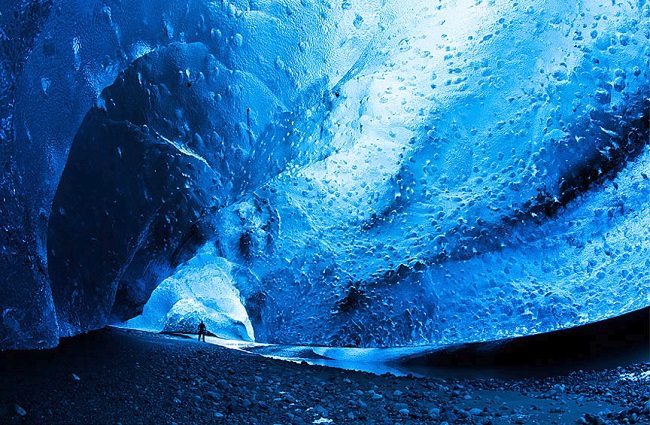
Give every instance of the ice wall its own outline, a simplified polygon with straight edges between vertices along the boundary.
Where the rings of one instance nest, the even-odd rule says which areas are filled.
[[[226,140],[220,154],[237,151],[237,146],[253,144],[259,135],[253,131],[266,132],[269,122],[292,123],[292,114],[305,112],[304,107],[316,115],[325,113],[318,100],[319,93],[335,84],[358,58],[367,42],[379,28],[381,4],[375,1],[361,2],[353,7],[335,8],[319,2],[232,1],[137,1],[126,5],[119,1],[33,1],[2,3],[3,269],[7,278],[0,285],[2,304],[1,346],[11,348],[56,344],[59,334],[67,335],[102,326],[110,317],[114,298],[119,300],[115,308],[119,318],[139,310],[155,285],[171,273],[168,258],[159,259],[156,254],[139,253],[142,244],[152,245],[147,234],[150,225],[168,220],[163,216],[177,212],[166,210],[147,215],[136,198],[134,205],[121,204],[109,213],[132,209],[136,222],[128,225],[124,234],[113,234],[106,227],[103,234],[77,235],[90,229],[83,227],[96,216],[108,211],[98,204],[86,219],[75,214],[75,209],[88,210],[87,204],[52,207],[53,199],[75,138],[80,146],[72,151],[90,149],[84,142],[85,138],[97,139],[86,131],[106,105],[100,97],[106,87],[120,85],[116,79],[121,72],[138,66],[134,62],[150,54],[165,56],[165,47],[200,50],[213,61],[200,66],[214,67],[233,75],[228,91],[201,97],[210,103],[201,108],[214,108],[214,102],[223,99],[234,108],[206,114],[220,120],[219,127],[207,135],[171,122],[175,139],[171,140],[182,156],[187,143],[220,142],[210,137],[213,132]],[[276,141],[266,151],[263,143],[254,147],[263,162],[248,171],[259,180],[282,169],[284,161],[302,151],[299,146],[294,149],[286,132],[275,133]],[[46,249],[50,211],[67,211],[71,222],[62,225],[64,237],[71,239],[65,248],[57,245],[54,251]],[[207,76],[180,64],[176,84],[196,83]],[[66,270],[66,276],[48,273],[48,256],[56,256],[57,247],[71,256],[53,269]],[[107,164],[90,158],[74,158],[68,168],[98,165],[104,171]],[[189,228],[189,235],[197,228],[179,224],[179,232],[161,237],[177,247],[183,244],[178,235]],[[64,181],[80,179],[89,185],[112,177],[90,176],[87,181],[71,170]],[[253,107],[266,104],[267,98],[280,107],[268,114]],[[60,197],[73,196],[78,187],[66,189],[63,184]],[[365,23],[360,25],[354,20],[358,10],[364,10]],[[257,105],[248,105],[240,100],[258,94]],[[223,200],[210,200],[200,207],[211,207]],[[233,163],[228,171],[234,175],[242,172]],[[75,222],[82,226],[74,232],[65,233]],[[227,135],[239,134],[244,140],[228,140]],[[140,200],[148,196],[144,186],[137,197]],[[252,161],[250,145],[243,160]],[[159,256],[163,257],[176,250],[173,246]],[[195,212],[195,203],[182,209]],[[127,169],[112,169],[117,176]],[[123,216],[114,218],[117,224],[123,223]],[[148,189],[161,191],[158,183]],[[170,117],[159,118],[168,125]],[[102,263],[97,270],[90,263]]]
[[[331,120],[342,130],[334,134],[334,145],[347,147],[298,171],[288,170],[256,193],[273,213],[254,213],[248,202],[222,211],[216,220],[219,229],[216,241],[227,259],[249,265],[260,280],[265,296],[264,325],[255,330],[263,340],[343,345],[450,344],[554,330],[614,316],[649,304],[647,260],[649,254],[647,156],[648,130],[648,44],[647,5],[551,2],[546,4],[497,2],[473,4],[449,2],[438,8],[424,8],[399,20],[376,42],[377,56],[369,55],[356,75],[338,88],[343,101],[333,107]],[[263,230],[268,216],[277,216],[278,234]],[[243,256],[241,239],[250,240]],[[274,243],[265,248],[268,236]]]
[[[2,245],[0,293],[0,348],[52,346],[60,335],[71,335],[136,315],[159,284],[182,269],[188,274],[199,246],[214,245],[217,264],[230,264],[240,271],[231,277],[260,340],[363,345],[441,344],[544,331],[596,320],[648,305],[646,206],[647,188],[649,5],[644,1],[629,3],[604,2],[410,1],[218,1],[133,1],[21,1],[2,7],[2,162]]]

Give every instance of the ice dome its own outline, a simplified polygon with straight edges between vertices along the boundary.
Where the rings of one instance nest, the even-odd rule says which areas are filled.
[[[133,2],[58,0],[14,2],[0,6],[0,128],[1,154],[0,349],[51,347],[61,338],[131,319],[157,328],[193,326],[197,315],[214,318],[214,326],[239,337],[266,342],[366,346],[443,345],[538,333],[606,319],[650,305],[650,175],[649,124],[650,4],[643,2],[490,1],[344,0],[340,2],[271,0]]]

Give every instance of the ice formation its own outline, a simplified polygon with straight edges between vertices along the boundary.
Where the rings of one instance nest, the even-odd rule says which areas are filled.
[[[127,322],[125,326],[159,332],[163,331],[170,332],[195,333],[201,320],[205,322],[207,330],[222,338],[238,340],[254,340],[254,332],[246,310],[241,300],[239,291],[235,288],[234,265],[216,255],[214,246],[208,245],[201,248],[193,258],[178,268],[173,275],[166,279],[154,290],[141,315]]]
[[[490,1],[350,0],[335,2],[286,0],[150,1],[25,0],[1,6],[0,129],[3,168],[1,216],[0,349],[53,346],[60,338],[128,319],[152,328],[193,326],[197,315],[213,318],[215,328],[259,341],[361,346],[440,345],[548,331],[615,316],[650,304],[650,183],[649,118],[650,4],[643,2]]]

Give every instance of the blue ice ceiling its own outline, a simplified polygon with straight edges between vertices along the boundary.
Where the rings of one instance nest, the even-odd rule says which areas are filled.
[[[59,339],[142,315],[130,322],[152,329],[191,328],[201,317],[225,336],[274,342],[374,346],[459,343],[548,331],[615,316],[650,304],[650,185],[649,116],[650,6],[647,2],[475,1],[200,1],[23,1],[0,8],[0,125],[2,166],[0,232],[0,349],[54,346]]]

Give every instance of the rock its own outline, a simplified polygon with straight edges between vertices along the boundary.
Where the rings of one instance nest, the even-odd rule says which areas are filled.
[[[397,391],[396,389],[393,393],[393,395],[398,397],[402,395],[403,394],[401,390],[400,392],[399,388]]]
[[[312,409],[321,416],[325,418],[329,417],[329,413],[327,409],[320,405],[318,405]]]
[[[221,398],[221,394],[215,391],[207,391],[206,393],[206,397],[215,401],[219,401],[222,397]]]
[[[644,407],[644,412],[648,414],[650,414],[650,400],[649,400],[645,402]]]
[[[229,389],[233,386],[227,382],[225,379],[221,379],[217,381],[217,386],[222,389]]]
[[[431,418],[436,418],[440,416],[440,409],[438,408],[430,408],[428,412],[429,416],[433,417]]]
[[[399,413],[406,416],[410,414],[410,413],[409,409],[405,408],[399,410]]]
[[[592,415],[588,413],[585,413],[579,420],[580,423],[591,425],[605,425],[606,421],[599,415]]]
[[[476,408],[472,408],[469,412],[470,415],[475,415],[473,416],[480,415],[482,413],[482,409]]]
[[[224,415],[222,413],[218,412],[214,412],[214,417],[218,419],[224,418]]]
[[[26,416],[27,414],[26,410],[19,405],[16,404],[14,407],[15,412],[20,416]]]
[[[291,394],[287,393],[285,393],[284,396],[284,398],[287,402],[292,403],[297,403],[297,399],[292,396]]]
[[[564,393],[566,389],[566,386],[563,384],[555,384],[551,389],[549,392],[551,395]]]

